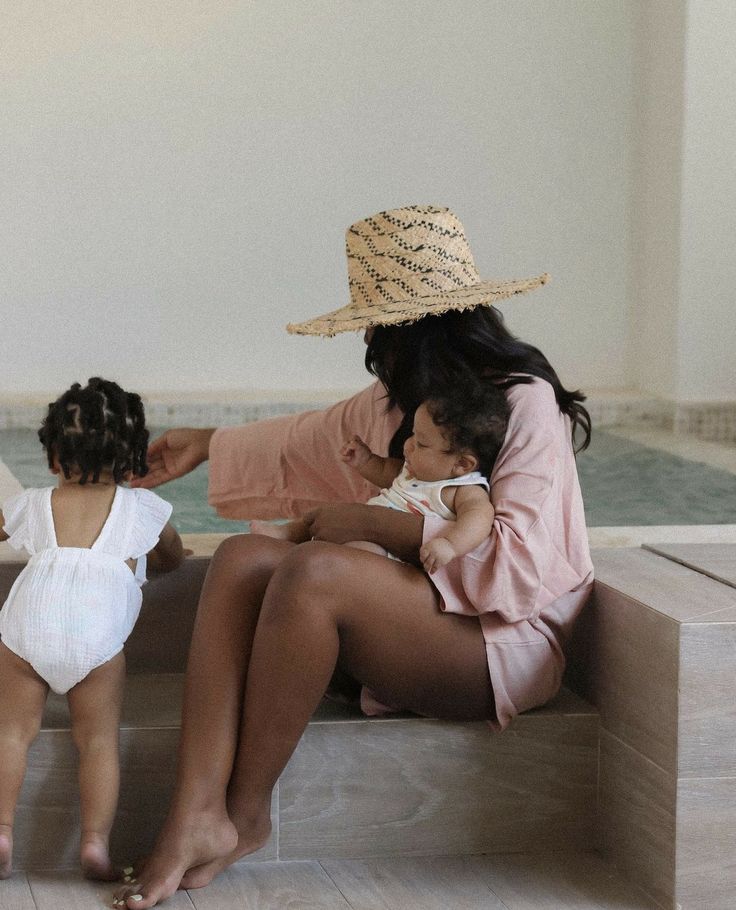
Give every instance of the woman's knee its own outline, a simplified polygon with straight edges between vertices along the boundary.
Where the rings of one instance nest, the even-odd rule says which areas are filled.
[[[346,578],[350,575],[349,550],[336,545],[319,542],[309,542],[293,548],[291,552],[283,558],[274,572],[268,587],[267,604],[271,612],[289,610],[307,611],[316,610],[323,611],[331,610],[345,595]]]
[[[209,574],[217,577],[219,581],[248,582],[259,576],[270,577],[284,556],[284,551],[279,542],[260,535],[241,534],[228,537],[217,547],[210,564]]]

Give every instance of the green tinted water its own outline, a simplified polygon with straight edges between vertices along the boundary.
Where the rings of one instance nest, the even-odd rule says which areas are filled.
[[[579,456],[578,464],[588,523],[589,527],[688,524],[736,524],[736,474],[646,447],[603,431],[596,431],[589,450]],[[186,477],[177,480],[157,490],[174,505],[174,522],[185,533],[229,532],[247,529],[247,523],[222,520],[207,503],[208,472],[206,463]],[[45,464],[35,430],[0,430],[0,457],[24,486],[45,486],[54,482]]]

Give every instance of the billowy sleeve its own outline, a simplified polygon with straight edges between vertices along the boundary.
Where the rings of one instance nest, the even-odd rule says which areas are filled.
[[[591,570],[582,502],[572,448],[569,419],[560,412],[551,385],[536,378],[532,383],[513,386],[508,392],[511,413],[506,439],[491,476],[491,498],[496,512],[490,537],[468,555],[452,561],[431,576],[443,599],[443,609],[467,615],[497,613],[507,623],[536,619],[542,609],[562,594],[572,590],[588,576]],[[424,543],[442,532],[442,522],[429,517],[424,524]]]
[[[376,382],[359,393],[324,410],[306,412],[256,422],[238,427],[217,429],[210,443],[209,503],[224,517],[236,519],[296,517],[317,506],[331,502],[364,502],[376,493],[376,488],[363,479],[358,472],[343,463],[338,450],[351,435],[359,434],[376,454],[386,455],[391,438],[401,422],[401,413],[395,408],[388,412],[385,388]]]

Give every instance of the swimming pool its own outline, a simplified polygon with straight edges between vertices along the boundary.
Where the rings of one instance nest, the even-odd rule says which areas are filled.
[[[724,470],[648,447],[605,431],[594,431],[591,447],[579,456],[578,464],[588,527],[674,525],[736,524],[736,475]],[[220,519],[206,501],[208,474],[206,463],[187,476],[162,487],[159,492],[174,505],[174,520],[178,528],[184,533],[225,533],[247,529],[247,523]],[[0,458],[24,486],[45,486],[54,483],[45,463],[36,432],[29,429],[0,429]]]

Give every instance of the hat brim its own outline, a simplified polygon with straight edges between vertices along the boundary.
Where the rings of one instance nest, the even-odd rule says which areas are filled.
[[[377,325],[393,325],[413,322],[427,315],[439,315],[452,310],[466,310],[481,306],[489,306],[500,300],[531,291],[547,283],[551,278],[546,272],[534,278],[499,281],[485,281],[441,294],[413,297],[397,300],[386,299],[374,302],[365,302],[358,305],[352,303],[339,309],[301,323],[289,323],[286,330],[291,334],[331,336],[348,331],[361,331]]]

